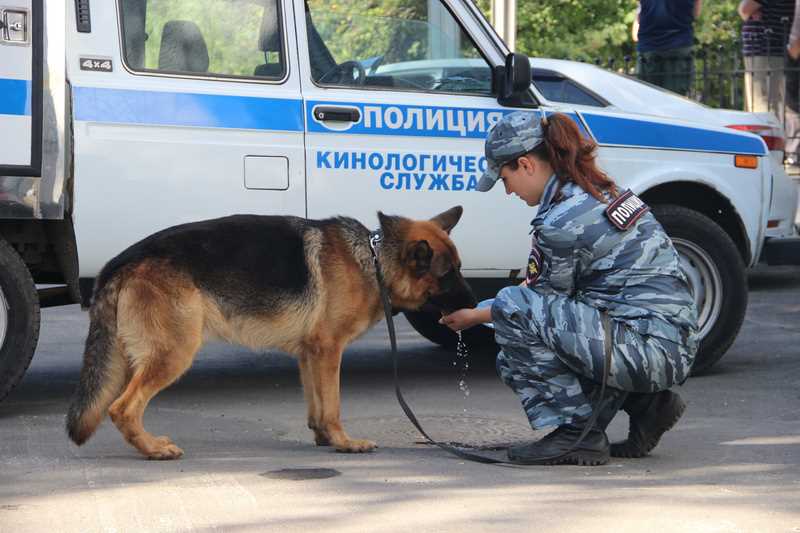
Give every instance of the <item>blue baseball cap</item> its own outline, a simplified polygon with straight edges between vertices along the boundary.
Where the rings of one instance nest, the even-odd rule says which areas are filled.
[[[487,169],[477,184],[477,190],[482,192],[489,191],[495,184],[500,177],[500,170],[503,165],[524,155],[532,150],[544,141],[544,131],[541,123],[540,114],[520,111],[511,113],[502,118],[491,130],[485,142],[485,154],[487,162]]]

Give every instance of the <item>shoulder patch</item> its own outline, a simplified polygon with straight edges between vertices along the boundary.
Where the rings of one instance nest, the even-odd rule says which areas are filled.
[[[530,287],[534,285],[541,275],[542,271],[542,253],[539,247],[536,235],[534,235],[532,242],[532,246],[526,270],[526,285]]]
[[[632,227],[641,216],[651,209],[637,196],[631,190],[627,190],[611,203],[605,211],[606,215],[612,224],[620,230],[624,231]]]

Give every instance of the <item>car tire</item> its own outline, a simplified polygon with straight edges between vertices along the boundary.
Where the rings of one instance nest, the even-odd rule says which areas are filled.
[[[15,249],[0,238],[0,400],[4,399],[21,380],[31,361],[38,341],[40,322],[40,310],[37,290],[29,270]]]
[[[404,315],[415,330],[428,340],[445,348],[451,349],[457,346],[458,336],[449,328],[438,323],[440,315],[424,311],[405,311]],[[462,331],[462,340],[469,347],[494,347],[494,330],[482,325],[478,325],[466,330]]]
[[[682,265],[692,288],[698,308],[698,324],[700,343],[692,371],[693,376],[708,370],[721,359],[734,341],[744,321],[748,299],[748,294],[745,264],[733,240],[718,224],[703,214],[691,209],[675,205],[654,205],[652,211],[672,240],[681,258]]]

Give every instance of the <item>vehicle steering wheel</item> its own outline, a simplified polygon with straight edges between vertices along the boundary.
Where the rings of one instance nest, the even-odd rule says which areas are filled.
[[[366,73],[364,67],[358,62],[353,60],[349,60],[337,65],[322,75],[317,81],[321,83],[341,83],[344,81],[352,80],[354,86],[364,86],[366,79]],[[349,76],[352,76],[353,69],[357,71],[356,77],[345,77],[349,70]]]

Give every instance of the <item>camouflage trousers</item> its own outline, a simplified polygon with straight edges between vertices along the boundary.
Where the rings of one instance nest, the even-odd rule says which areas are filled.
[[[496,340],[501,348],[497,358],[497,370],[502,380],[518,394],[531,425],[535,429],[571,423],[578,425],[585,423],[592,414],[592,400],[602,409],[597,424],[604,429],[621,406],[628,392],[651,393],[667,389],[684,381],[689,372],[693,356],[679,344],[655,337],[642,335],[624,323],[611,320],[612,348],[611,362],[605,397],[599,400],[593,397],[598,393],[602,382],[605,357],[605,334],[599,309],[557,293],[541,293],[529,288],[514,286],[501,290],[493,302],[491,311]]]

